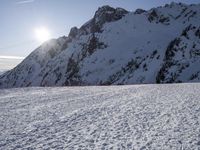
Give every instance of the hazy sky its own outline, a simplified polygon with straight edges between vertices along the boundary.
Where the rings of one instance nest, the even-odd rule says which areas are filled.
[[[6,71],[13,68],[23,60],[19,57],[20,58],[16,57],[5,57],[5,58],[0,56],[0,74],[1,76],[2,71]]]
[[[67,35],[71,27],[76,26],[80,27],[80,26],[91,18],[92,18],[95,12],[100,6],[105,5],[109,5],[115,7],[122,7],[130,11],[132,11],[137,8],[150,9],[150,8],[166,4],[171,2],[171,0],[0,0],[0,19],[1,23],[0,27],[0,56],[20,56],[24,57],[28,55],[32,51],[42,43],[35,38],[34,31],[35,29],[42,26],[47,28],[50,32],[52,38],[56,38],[60,36]],[[175,0],[176,2],[193,3],[200,3],[200,0]]]

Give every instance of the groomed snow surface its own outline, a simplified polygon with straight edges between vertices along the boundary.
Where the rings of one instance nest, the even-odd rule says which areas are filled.
[[[0,90],[0,150],[19,149],[112,149],[160,149],[170,150],[193,149],[200,149],[200,84],[174,84],[170,85],[148,85],[97,87],[76,87],[42,88],[25,88]]]

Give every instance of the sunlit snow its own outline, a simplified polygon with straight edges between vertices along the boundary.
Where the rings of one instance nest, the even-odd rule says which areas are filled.
[[[173,84],[171,85],[148,85],[97,87],[79,87],[45,88],[25,88],[2,90],[0,92],[0,149],[67,149],[158,149],[173,150],[182,149],[200,149],[200,127],[199,123],[200,119],[200,84]]]

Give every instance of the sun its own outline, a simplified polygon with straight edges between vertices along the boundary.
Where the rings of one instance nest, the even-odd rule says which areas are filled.
[[[50,39],[50,34],[49,30],[45,27],[38,27],[40,28],[36,28],[35,31],[35,35],[36,39],[40,42],[44,42]]]

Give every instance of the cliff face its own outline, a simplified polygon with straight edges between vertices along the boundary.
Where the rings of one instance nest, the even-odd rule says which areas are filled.
[[[200,81],[200,70],[198,66],[200,65],[200,5],[188,5],[180,3],[172,3],[162,7],[154,8],[148,11],[139,9],[134,12],[129,12],[121,8],[113,8],[108,6],[104,6],[98,9],[92,19],[79,28],[73,27],[68,36],[46,42],[34,51],[21,63],[13,69],[0,76],[0,88],[33,86],[54,86],[77,85],[100,85],[123,84],[146,83],[163,83],[186,82],[196,82]]]

